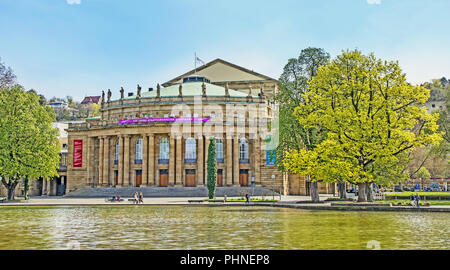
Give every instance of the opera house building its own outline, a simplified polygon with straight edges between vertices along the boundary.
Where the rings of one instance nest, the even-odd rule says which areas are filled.
[[[273,98],[277,90],[277,81],[271,78],[220,59],[217,59],[160,85],[145,89],[138,85],[134,91],[118,87],[114,90],[103,91],[100,116],[88,119],[82,123],[68,124],[68,157],[66,193],[85,188],[174,187],[206,187],[208,151],[210,139],[216,140],[217,187],[264,187],[285,194],[305,194],[307,186],[303,180],[283,174],[276,169],[274,152],[270,145],[274,135],[271,127],[276,116],[277,108]],[[327,192],[328,186],[320,185],[321,192]]]

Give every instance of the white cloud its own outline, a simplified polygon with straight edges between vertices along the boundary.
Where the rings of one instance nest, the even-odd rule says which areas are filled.
[[[66,3],[70,5],[77,4],[77,5],[81,4],[81,0],[66,0],[68,2]]]
[[[372,5],[376,4],[377,5],[381,4],[381,0],[366,0],[368,4]]]

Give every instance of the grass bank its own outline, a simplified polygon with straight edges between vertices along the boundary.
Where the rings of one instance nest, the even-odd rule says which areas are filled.
[[[278,200],[264,199],[255,198],[251,198],[250,201],[253,202],[278,202]],[[228,197],[227,202],[246,202],[246,199],[244,198],[229,198]],[[221,199],[206,199],[203,201],[214,202],[222,202],[225,200]]]
[[[446,201],[444,200],[442,201],[436,200],[432,201],[419,201],[420,205],[423,206],[431,205],[436,206],[441,206],[450,205],[450,201]],[[392,205],[397,206],[411,206],[411,200],[385,200],[383,201],[378,201],[376,202],[387,203],[392,203]]]

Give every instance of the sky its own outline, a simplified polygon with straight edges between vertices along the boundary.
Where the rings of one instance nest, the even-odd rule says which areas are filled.
[[[163,83],[194,68],[194,55],[207,62],[220,58],[276,79],[280,76],[288,59],[298,57],[302,49],[309,47],[323,48],[333,57],[348,49],[357,49],[366,54],[374,53],[377,58],[398,61],[410,83],[417,84],[444,76],[450,78],[450,0],[279,0],[275,1],[251,0],[168,0],[161,1],[145,0],[0,0],[0,56],[3,63],[13,69],[19,82],[27,89],[34,89],[48,98],[71,96],[80,101],[85,95],[100,95],[102,90],[110,89],[115,97],[119,96],[120,86],[129,91],[136,91],[136,85],[140,84],[145,89]]]

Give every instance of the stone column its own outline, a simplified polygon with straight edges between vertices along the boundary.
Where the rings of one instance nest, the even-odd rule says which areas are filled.
[[[102,186],[103,184],[103,162],[104,156],[103,158],[104,144],[104,139],[101,137],[99,137],[99,153],[98,178],[98,185]]]
[[[204,183],[207,183],[207,170],[208,166],[207,168],[208,156],[208,152],[210,143],[209,136],[205,136],[205,152],[204,169],[205,167],[204,171],[205,172],[204,174],[204,178],[203,176],[204,180],[205,178]]]
[[[109,155],[110,157],[109,148],[109,137],[106,136],[103,138],[104,142],[104,154],[103,163],[103,186],[107,186],[109,183],[109,170],[110,166],[109,161],[110,160]]]
[[[182,186],[184,185],[183,178],[183,165],[184,163],[182,143],[182,135],[176,135],[176,180],[177,186]]]
[[[239,145],[238,140],[239,142],[239,136],[234,136],[233,141],[233,176],[234,180],[233,185],[235,186],[239,186]]]
[[[90,185],[94,184],[95,172],[95,140],[93,137],[89,137],[88,140],[88,151],[87,156],[86,154],[88,160],[87,163],[88,167],[87,172],[88,173],[87,178],[87,184]]]
[[[197,139],[197,182],[197,186],[203,186],[203,137],[201,134]]]
[[[124,138],[124,161],[123,180],[123,186],[128,186],[130,185],[130,181],[129,177],[130,173],[129,171],[130,163],[129,165],[130,159],[130,137],[129,135],[125,135]]]
[[[169,186],[174,186],[175,176],[175,172],[174,168],[175,162],[175,150],[174,143],[175,145],[174,135],[172,134],[170,134],[169,143]]]
[[[149,161],[148,162],[148,186],[152,186],[156,185],[155,178],[157,171],[156,173],[155,166],[155,157],[156,159],[155,150],[155,139],[154,134],[149,134],[148,154]]]
[[[261,183],[260,171],[261,169],[260,165],[261,160],[260,141],[258,137],[256,137],[253,142],[253,153],[254,159],[253,157],[254,165],[254,170],[255,184],[260,185]]]
[[[226,141],[226,178],[225,183],[226,181],[227,186],[231,186],[233,182],[233,166],[232,143],[232,136],[227,136]]]
[[[141,186],[143,187],[147,186],[148,180],[148,157],[148,139],[147,134],[142,134],[143,144],[143,151],[142,156],[143,154],[142,167],[142,184]]]
[[[122,187],[124,183],[123,175],[124,163],[123,154],[124,156],[123,138],[122,136],[118,136],[119,146],[119,150],[118,169],[118,187]]]

